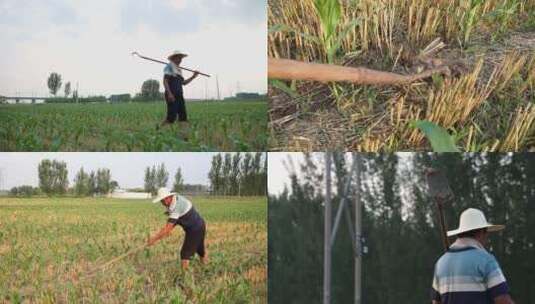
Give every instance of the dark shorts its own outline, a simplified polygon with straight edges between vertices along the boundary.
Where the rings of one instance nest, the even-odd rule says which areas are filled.
[[[205,245],[204,243],[206,231],[206,226],[203,220],[202,226],[197,229],[189,229],[185,231],[185,238],[182,247],[180,251],[180,255],[182,260],[190,260],[196,252],[200,257],[205,257]]]
[[[175,95],[175,101],[173,102],[169,100],[167,94],[165,94],[165,96],[167,107],[167,112],[166,121],[170,123],[174,123],[177,119],[178,116],[178,121],[187,121],[187,115],[184,97]]]

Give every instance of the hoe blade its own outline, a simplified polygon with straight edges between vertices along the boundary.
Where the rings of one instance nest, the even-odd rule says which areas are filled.
[[[430,196],[437,200],[444,201],[448,200],[453,198],[453,193],[450,187],[447,179],[444,173],[435,169],[429,168],[425,171],[427,182],[428,188],[428,192]]]

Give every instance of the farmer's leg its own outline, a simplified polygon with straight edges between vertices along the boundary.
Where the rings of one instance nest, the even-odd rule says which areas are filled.
[[[169,100],[167,94],[165,94],[165,95],[167,110],[166,118],[164,120],[161,124],[161,126],[163,126],[171,124],[175,122],[178,114],[178,107],[177,100],[173,101]]]
[[[205,241],[206,229],[206,225],[203,223],[202,233],[200,239],[199,245],[197,249],[197,254],[199,255],[201,263],[205,265],[208,261],[208,253],[205,247]]]
[[[188,265],[189,265],[189,261],[194,254],[196,250],[197,246],[197,244],[195,241],[195,234],[190,231],[186,231],[184,240],[180,253],[181,261],[181,265],[183,269],[187,269]]]
[[[181,122],[186,122],[188,121],[186,107],[185,100],[183,96],[179,96],[181,97],[177,97],[178,115],[178,120]]]

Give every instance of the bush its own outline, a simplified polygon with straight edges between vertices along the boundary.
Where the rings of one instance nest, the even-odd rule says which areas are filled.
[[[76,101],[72,98],[60,97],[50,97],[52,98],[47,98],[45,99],[45,103],[73,103]]]
[[[131,95],[129,94],[118,94],[114,95],[111,95],[110,98],[109,97],[111,103],[122,102],[130,102],[131,100]]]
[[[149,102],[160,101],[164,99],[164,93],[160,92],[155,96],[157,97],[146,97],[139,93],[133,98],[132,97],[132,101],[137,102]]]
[[[9,194],[12,196],[19,197],[29,197],[40,194],[40,189],[36,187],[33,187],[29,185],[22,185],[24,186],[14,187],[11,189]]]
[[[107,98],[104,96],[88,96],[90,97],[78,98],[78,100],[77,100],[73,98],[59,97],[53,97],[45,99],[45,103],[86,103],[103,102],[107,102]]]

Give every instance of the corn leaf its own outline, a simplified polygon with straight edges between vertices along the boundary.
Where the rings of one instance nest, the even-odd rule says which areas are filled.
[[[434,152],[461,152],[457,147],[453,139],[447,131],[443,128],[431,122],[427,121],[413,121],[413,127],[420,129],[424,133],[426,137],[430,142]]]

